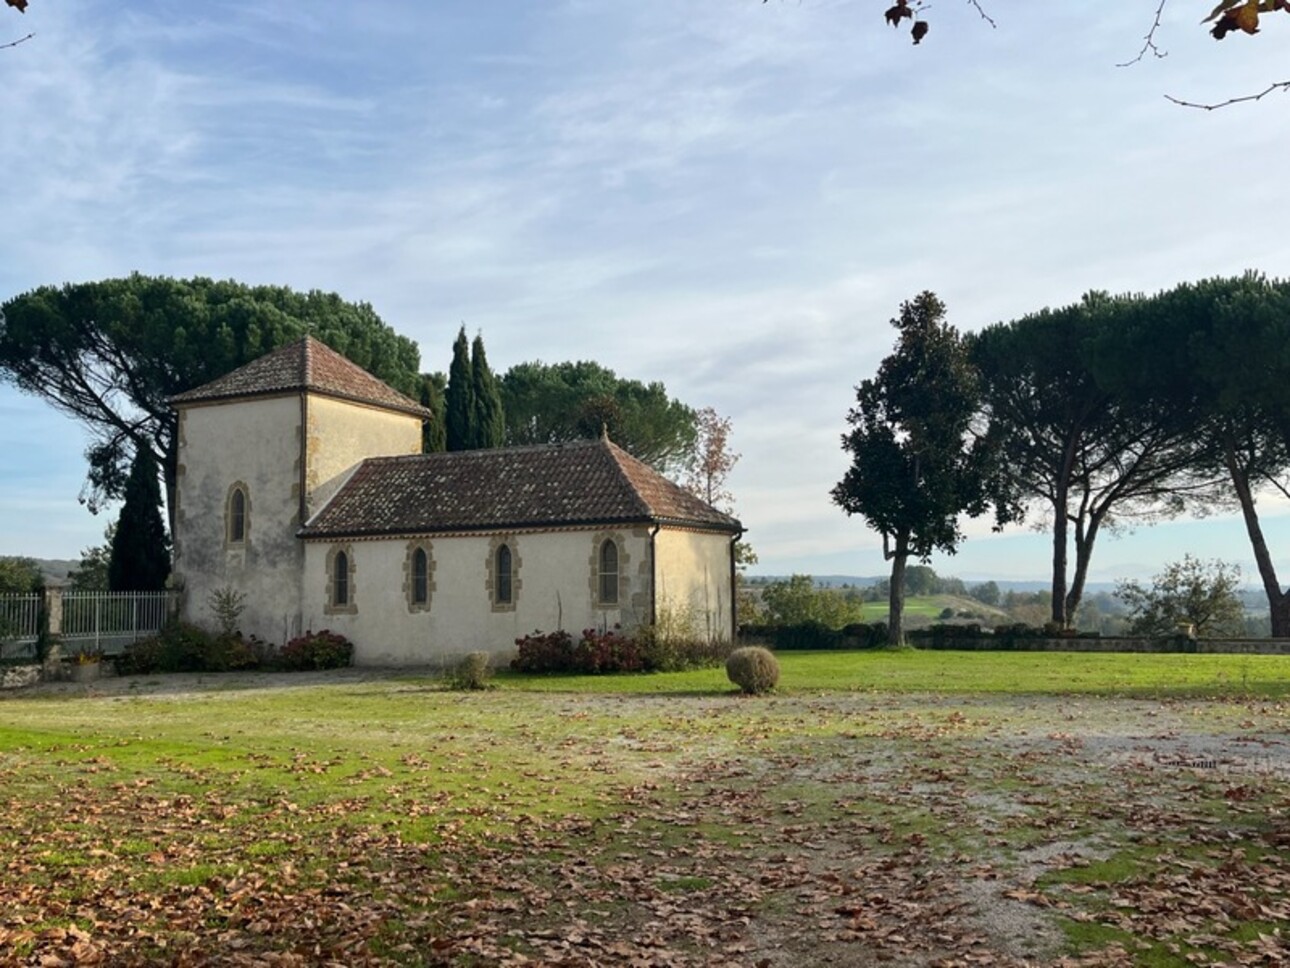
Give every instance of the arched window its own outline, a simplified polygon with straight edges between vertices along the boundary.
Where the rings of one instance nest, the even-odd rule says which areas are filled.
[[[606,539],[601,543],[599,551],[599,603],[606,605],[616,605],[618,601],[618,580],[619,576],[618,549],[613,539]]]
[[[427,553],[424,548],[419,547],[413,552],[411,575],[411,598],[414,605],[427,605],[429,594],[429,565]]]
[[[502,544],[496,549],[495,558],[494,585],[494,599],[496,604],[510,604],[513,599],[513,572],[512,553],[508,544]]]
[[[226,546],[242,545],[247,542],[249,531],[250,502],[245,483],[237,482],[230,487],[226,500],[225,535]]]
[[[332,578],[333,586],[332,604],[336,607],[342,607],[350,604],[349,558],[346,552],[340,550],[333,558],[333,574]]]
[[[240,489],[235,489],[232,495],[230,506],[229,536],[231,542],[239,543],[245,540],[245,493]]]

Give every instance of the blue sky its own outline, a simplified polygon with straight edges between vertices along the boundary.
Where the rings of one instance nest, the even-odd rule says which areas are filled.
[[[1290,18],[1269,18],[1262,35],[1213,42],[1197,23],[1209,7],[1171,0],[1157,39],[1169,56],[1117,69],[1137,52],[1157,5],[989,2],[993,30],[964,3],[937,4],[922,47],[884,26],[880,6],[860,0],[593,0],[313,3],[33,0],[25,16],[0,10],[0,44],[33,31],[34,39],[0,53],[0,207],[4,228],[0,300],[37,286],[129,274],[199,275],[328,290],[372,304],[389,324],[421,345],[423,369],[446,369],[457,327],[482,332],[495,370],[526,360],[594,359],[629,377],[663,380],[674,396],[732,417],[740,461],[730,481],[763,573],[884,573],[878,537],[834,508],[827,494],[848,463],[838,444],[854,389],[890,350],[898,303],[925,288],[938,292],[964,331],[1077,299],[1085,290],[1154,291],[1182,281],[1254,268],[1280,275],[1290,263],[1287,96],[1209,113],[1172,106],[1163,95],[1210,101],[1256,92],[1282,76]],[[79,507],[85,434],[38,399],[0,388],[0,553],[74,558],[108,523]],[[1251,565],[1240,519],[1223,515],[1103,539],[1092,568],[1095,580],[1149,575],[1185,552]],[[939,572],[967,577],[1044,578],[1049,555],[1043,536],[1022,528],[997,537],[976,526],[957,557],[933,561]],[[1290,572],[1290,518],[1268,499],[1269,539]]]

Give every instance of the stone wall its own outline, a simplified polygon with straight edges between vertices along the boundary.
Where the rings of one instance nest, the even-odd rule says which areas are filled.
[[[0,690],[4,690],[24,688],[36,684],[40,679],[42,666],[34,664],[8,667],[0,671]]]

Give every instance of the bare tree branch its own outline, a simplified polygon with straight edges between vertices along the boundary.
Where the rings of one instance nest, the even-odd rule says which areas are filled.
[[[1159,0],[1153,23],[1144,38],[1144,44],[1135,57],[1125,62],[1115,65],[1119,67],[1128,67],[1141,61],[1149,51],[1157,58],[1167,57],[1167,52],[1161,51],[1154,41],[1154,37],[1161,24],[1161,18],[1167,0]]]
[[[1212,111],[1240,103],[1258,101],[1276,91],[1290,91],[1290,80],[1270,84],[1267,88],[1257,94],[1235,97],[1222,102],[1207,104],[1182,100],[1169,95],[1164,95],[1166,99],[1175,104],[1180,106]]]
[[[970,5],[975,8],[981,18],[985,20],[992,28],[997,29],[997,24],[985,11],[978,0],[969,0]]]
[[[0,49],[12,48],[33,38],[35,33],[29,33],[28,35],[11,42],[0,44]]]

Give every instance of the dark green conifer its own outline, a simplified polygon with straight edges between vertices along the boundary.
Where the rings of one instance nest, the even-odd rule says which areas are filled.
[[[141,448],[136,452],[124,490],[124,501],[111,544],[111,552],[108,564],[108,583],[111,591],[163,591],[170,569],[170,541],[162,520],[160,487],[157,466],[149,449]]]
[[[463,325],[454,344],[446,394],[445,414],[446,447],[448,451],[470,450],[476,447],[474,388],[470,354],[470,345]]]
[[[473,341],[471,362],[475,412],[474,426],[475,434],[475,447],[482,449],[502,447],[505,442],[505,420],[499,385],[487,362],[482,336],[478,334]]]

